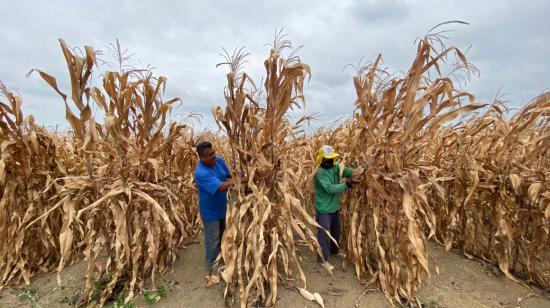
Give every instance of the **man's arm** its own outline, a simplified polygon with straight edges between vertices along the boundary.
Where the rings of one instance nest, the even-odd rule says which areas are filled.
[[[222,157],[221,159],[222,165],[224,169],[228,175],[227,178],[233,179],[232,175],[225,161]],[[243,184],[248,182],[248,176],[243,176],[245,177],[241,177],[240,183]]]
[[[234,186],[234,184],[232,182],[228,181],[224,182],[222,182],[218,189],[220,191],[226,191]]]
[[[231,172],[230,171],[227,165],[227,164],[224,159],[220,156],[218,156],[218,161],[221,165],[222,169],[224,170],[227,176],[227,178],[232,178]]]
[[[195,181],[200,188],[204,190],[210,195],[214,195],[218,191],[226,191],[234,185],[230,181],[222,182],[214,176],[204,172],[199,172],[195,174]]]
[[[322,174],[318,173],[316,176],[318,181],[320,185],[327,193],[332,194],[339,194],[345,192],[349,186],[345,183],[339,184],[332,184],[330,175],[323,173]]]
[[[360,182],[363,175],[365,171],[365,168],[361,167],[357,167],[359,168],[345,168],[343,173],[343,177],[347,178],[351,183],[352,184],[356,184]]]
[[[242,184],[247,183],[248,181],[248,176],[243,176],[245,177],[241,177],[240,182]],[[232,176],[230,175],[227,177],[230,179],[232,179]]]
[[[343,172],[342,176],[346,178],[350,178],[352,175],[354,168],[346,167]]]

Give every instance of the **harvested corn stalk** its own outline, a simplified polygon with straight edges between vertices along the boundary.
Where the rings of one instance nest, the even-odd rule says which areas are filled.
[[[225,94],[227,105],[224,111],[219,106],[213,112],[217,122],[227,135],[231,152],[228,156],[233,170],[237,171],[237,180],[246,175],[250,178],[245,186],[237,185],[237,197],[228,209],[226,230],[222,242],[222,256],[226,266],[222,276],[226,283],[225,297],[229,299],[236,293],[234,288],[238,285],[241,307],[260,302],[267,306],[274,304],[277,297],[278,279],[292,278],[296,272],[306,289],[306,280],[296,246],[295,236],[300,238],[311,250],[321,253],[315,235],[306,224],[316,226],[316,222],[306,211],[300,201],[299,180],[290,172],[299,162],[289,155],[294,146],[291,142],[295,137],[296,128],[285,116],[291,106],[299,107],[303,99],[302,89],[305,78],[309,75],[309,67],[300,61],[294,49],[286,59],[282,55],[292,45],[279,34],[274,42],[269,56],[264,63],[267,75],[265,79],[265,105],[260,102],[254,84],[246,73],[241,71],[246,55],[241,49],[230,55],[226,53],[226,63],[230,68]]]

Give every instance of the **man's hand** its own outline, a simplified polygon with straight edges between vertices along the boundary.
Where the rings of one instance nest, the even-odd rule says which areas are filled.
[[[359,183],[360,181],[360,179],[346,178],[345,181],[346,186],[349,188],[350,188],[354,185]]]
[[[224,182],[219,186],[219,190],[222,191],[226,191],[233,187],[234,185],[234,183],[229,181],[225,181],[227,182]]]

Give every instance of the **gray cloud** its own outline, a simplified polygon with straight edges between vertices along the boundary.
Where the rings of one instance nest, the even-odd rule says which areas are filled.
[[[350,8],[351,14],[366,25],[375,25],[389,22],[396,23],[402,23],[408,16],[409,8],[406,2],[402,0],[369,0],[367,1],[358,1]]]
[[[312,69],[312,79],[305,89],[307,103],[305,111],[296,111],[293,116],[316,111],[321,117],[313,126],[328,124],[339,117],[352,115],[355,94],[351,80],[352,70],[342,70],[346,64],[357,63],[362,55],[371,60],[382,52],[385,66],[394,71],[407,69],[415,54],[414,39],[423,35],[429,28],[443,21],[459,19],[470,22],[471,26],[457,26],[448,43],[463,49],[472,46],[468,53],[469,58],[482,72],[465,87],[483,101],[490,101],[500,88],[510,102],[517,106],[532,98],[549,86],[550,65],[547,59],[550,49],[549,23],[545,15],[550,9],[549,1],[537,0],[528,2],[508,1],[439,1],[435,0],[345,1],[273,1],[262,3],[255,1],[148,1],[89,1],[85,3],[74,1],[16,1],[0,0],[0,40],[0,80],[10,86],[17,86],[24,99],[23,112],[34,114],[38,121],[48,125],[65,123],[63,106],[56,94],[36,75],[25,79],[25,74],[32,68],[40,68],[57,77],[61,87],[68,92],[68,78],[64,61],[56,39],[62,37],[72,46],[91,45],[104,51],[117,37],[124,47],[135,53],[132,63],[137,66],[153,65],[157,73],[168,78],[166,97],[181,97],[183,102],[173,114],[182,115],[194,111],[205,115],[201,127],[215,128],[210,111],[212,106],[224,104],[223,92],[226,69],[214,66],[223,60],[218,54],[222,48],[245,46],[250,55],[247,71],[259,82],[264,73],[263,62],[269,51],[265,44],[272,40],[276,29],[283,27],[295,46],[304,45],[299,55]]]

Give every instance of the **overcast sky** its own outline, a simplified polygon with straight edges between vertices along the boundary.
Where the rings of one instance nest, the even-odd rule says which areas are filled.
[[[394,71],[407,69],[415,54],[414,39],[423,35],[434,25],[449,20],[469,21],[469,26],[457,25],[449,43],[465,50],[471,45],[467,58],[480,70],[480,75],[465,87],[484,103],[490,101],[498,91],[516,107],[525,103],[550,86],[550,0],[514,1],[494,0],[480,1],[462,0],[458,1],[414,0],[342,1],[143,1],[30,1],[0,0],[0,78],[7,86],[16,87],[23,97],[23,110],[26,115],[33,114],[38,122],[49,126],[64,123],[64,107],[59,98],[37,75],[24,77],[31,68],[39,68],[57,77],[65,92],[69,92],[66,68],[57,39],[62,37],[72,48],[87,45],[105,51],[118,37],[123,47],[134,53],[133,64],[155,66],[155,72],[168,78],[165,98],[180,97],[184,101],[174,114],[184,114],[192,111],[204,114],[203,126],[214,127],[211,109],[213,105],[224,105],[225,69],[215,67],[222,59],[219,53],[223,47],[230,49],[243,45],[251,55],[247,69],[258,82],[263,74],[263,62],[269,51],[265,44],[272,41],[276,29],[283,28],[294,45],[305,45],[300,53],[302,61],[312,66],[312,77],[305,89],[307,103],[306,112],[318,112],[320,117],[314,126],[327,124],[342,116],[351,116],[353,109],[354,91],[351,79],[353,70],[342,70],[346,64],[357,63],[362,56],[372,60],[379,53],[383,53],[384,65]]]

